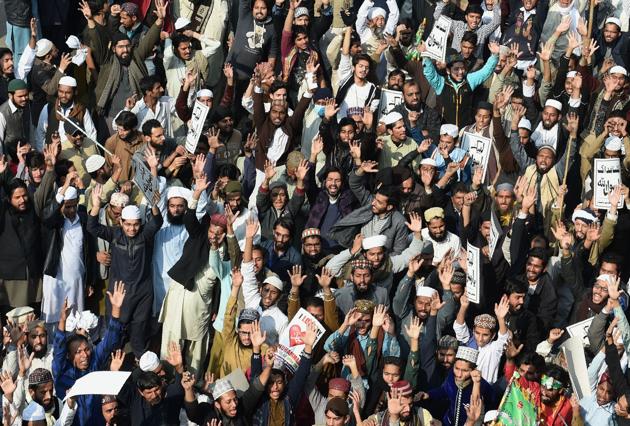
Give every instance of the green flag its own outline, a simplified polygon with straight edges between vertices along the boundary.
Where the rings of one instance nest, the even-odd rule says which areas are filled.
[[[497,419],[494,424],[498,426],[531,426],[536,425],[537,417],[537,408],[534,397],[528,389],[522,387],[519,381],[520,376],[516,371],[505,393],[499,409],[499,413]]]

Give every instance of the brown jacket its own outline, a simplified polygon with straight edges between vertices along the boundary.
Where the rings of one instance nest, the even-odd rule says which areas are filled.
[[[132,164],[132,158],[134,153],[144,148],[144,142],[141,132],[135,131],[129,142],[122,140],[116,133],[107,139],[105,143],[105,148],[120,158],[120,162],[122,170],[119,180],[119,182],[124,182],[131,179],[133,177]],[[107,163],[112,167],[111,156],[107,153],[106,158]]]

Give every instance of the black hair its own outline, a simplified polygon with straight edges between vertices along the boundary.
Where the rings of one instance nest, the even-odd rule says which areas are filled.
[[[172,48],[173,46],[174,51],[176,51],[181,43],[189,43],[192,41],[191,38],[183,34],[183,33],[176,32],[171,35]]]
[[[61,186],[61,178],[66,176],[69,172],[70,168],[74,166],[73,162],[67,159],[58,159],[54,165],[54,169],[56,177],[56,181],[59,186]]]
[[[548,364],[546,367],[545,375],[554,379],[562,383],[563,387],[567,388],[570,382],[569,375],[567,371],[561,367],[557,365],[553,364]]]
[[[0,59],[4,57],[4,56],[9,54],[13,55],[13,53],[11,50],[11,49],[4,47],[0,47]]]
[[[622,259],[617,254],[610,252],[608,252],[603,254],[600,258],[600,268],[602,263],[611,263],[616,265],[616,266],[618,270],[621,263],[622,263]]]
[[[258,251],[262,253],[264,262],[266,263],[267,253],[265,249],[259,244],[254,244],[252,248],[252,252],[254,251]]]
[[[389,73],[388,78],[388,79],[395,76],[399,76],[402,77],[404,83],[406,77],[404,72],[400,69],[396,68]]]
[[[387,356],[383,358],[383,366],[388,365],[394,365],[398,367],[402,370],[403,366],[402,362],[400,358],[395,356]]]
[[[528,290],[528,286],[527,283],[519,279],[513,278],[509,278],[506,283],[505,288],[505,294],[509,296],[513,294],[526,294]]]
[[[543,266],[547,265],[549,259],[549,255],[547,251],[543,248],[537,247],[533,247],[535,248],[530,249],[528,253],[528,258],[533,257],[541,259],[543,262]]]
[[[324,308],[324,302],[321,298],[313,296],[312,296],[305,299],[304,306],[305,308],[310,306],[313,307],[320,308]]]
[[[106,0],[89,0],[88,3],[92,15],[96,15],[102,11]]]
[[[26,183],[22,180],[17,178],[15,178],[9,182],[6,188],[6,191],[8,195],[8,198],[11,198],[15,190],[22,188],[28,192]]]
[[[85,343],[89,345],[89,341],[85,336],[78,334],[74,334],[67,338],[66,343],[66,352],[69,358],[71,355],[71,349],[76,346],[77,346],[81,343]]]
[[[517,357],[515,363],[517,367],[524,364],[529,365],[533,365],[538,373],[542,373],[545,368],[545,361],[542,356],[535,352],[523,352]]]
[[[240,170],[233,164],[229,163],[227,164],[222,164],[217,167],[217,177],[219,178],[224,177],[228,177],[230,181],[235,181],[239,180],[240,176]]]
[[[284,81],[278,80],[276,79],[271,85],[269,89],[269,93],[272,94],[281,89],[287,89],[288,91],[288,85]]]
[[[115,120],[115,124],[120,127],[121,127],[125,130],[134,130],[138,125],[138,119],[136,115],[132,112],[123,110],[118,115]]]
[[[275,368],[272,368],[270,375],[270,378],[275,376],[276,377],[280,377],[286,382],[287,379],[286,376],[285,372],[283,370]],[[269,385],[272,383],[271,380],[268,380],[267,384]]]
[[[360,53],[352,58],[352,65],[355,66],[357,65],[359,61],[366,61],[369,63],[369,67],[371,70],[373,66],[373,62],[371,58],[368,54],[364,53]]]
[[[338,167],[334,166],[330,166],[324,171],[322,176],[324,181],[325,181],[330,173],[338,173],[341,177],[343,183],[344,181],[344,174],[342,170]]]
[[[289,230],[290,235],[292,236],[294,231],[294,224],[292,220],[286,217],[282,216],[275,221],[273,228],[274,230],[279,226],[288,230]]]
[[[161,123],[157,120],[155,119],[151,119],[147,121],[142,125],[142,132],[144,136],[151,136],[152,134],[152,130],[155,128],[161,128],[163,127]]]
[[[451,192],[453,195],[457,193],[468,193],[468,187],[462,182],[457,182],[453,187]]]
[[[138,376],[136,380],[136,385],[138,389],[142,391],[153,388],[162,386],[162,379],[155,372],[151,371],[142,371]]]
[[[398,192],[396,188],[390,185],[383,185],[377,189],[376,193],[388,197],[387,205],[392,205],[395,210],[398,206],[399,200]]]
[[[308,38],[309,37],[309,33],[308,28],[302,25],[293,25],[292,30],[292,40],[295,41],[299,35],[303,35],[307,37]]]
[[[468,42],[476,46],[478,42],[478,35],[474,32],[470,31],[466,31],[463,35],[460,44],[464,42]]]
[[[154,87],[156,83],[160,83],[160,79],[155,75],[149,75],[142,78],[139,83],[140,89],[143,96],[149,91],[153,90],[153,86]]]
[[[45,158],[43,154],[37,151],[31,151],[26,154],[25,158],[25,162],[29,169],[38,168],[39,168],[45,165]]]

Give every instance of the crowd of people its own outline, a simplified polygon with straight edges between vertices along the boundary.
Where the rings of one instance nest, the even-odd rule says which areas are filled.
[[[0,312],[3,327],[1,380],[3,425],[93,425],[326,426],[630,425],[630,336],[627,250],[630,239],[630,143],[628,121],[630,114],[630,0],[249,0],[3,0],[7,21],[6,47],[0,48]]]

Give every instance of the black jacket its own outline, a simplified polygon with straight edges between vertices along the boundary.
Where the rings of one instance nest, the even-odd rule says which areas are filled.
[[[12,207],[8,201],[4,201],[0,206],[0,280],[24,280],[28,277],[34,279],[41,278],[42,274],[43,259],[41,247],[41,223],[31,202],[29,202],[26,212],[19,212]]]

